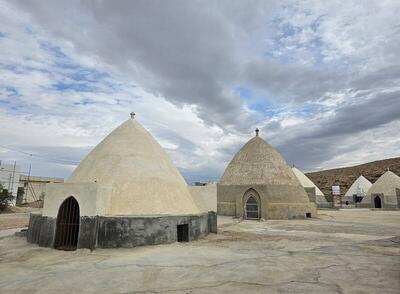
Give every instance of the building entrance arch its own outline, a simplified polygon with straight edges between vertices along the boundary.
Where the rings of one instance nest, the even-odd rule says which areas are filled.
[[[255,190],[251,189],[247,191],[246,192],[244,196],[244,218],[247,219],[252,220],[256,220],[260,219],[261,215],[260,210],[260,198],[258,194]]]
[[[72,196],[70,196],[62,203],[59,209],[57,217],[56,234],[54,248],[62,250],[76,250],[77,248],[79,232],[80,222],[80,212],[79,205],[76,199]]]

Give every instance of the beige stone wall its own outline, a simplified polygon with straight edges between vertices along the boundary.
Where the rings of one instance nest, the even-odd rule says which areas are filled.
[[[78,201],[81,216],[105,216],[109,214],[108,210],[112,189],[110,186],[102,185],[95,183],[57,183],[55,184],[48,184],[46,187],[46,200],[44,201],[43,216],[57,217],[59,208],[65,199],[72,196]]]
[[[46,185],[50,183],[63,183],[65,179],[59,178],[49,177],[31,176],[29,177],[25,175],[20,175],[20,187],[24,187],[24,193],[22,203],[30,203],[39,200],[44,200],[45,195],[46,191]],[[29,187],[27,186],[29,182]]]
[[[23,199],[25,200],[23,201],[29,203],[39,200],[43,200],[45,195],[45,191],[47,183],[39,182],[31,182],[29,183],[30,187],[29,189],[26,185],[24,188],[24,192],[25,191]]]
[[[288,219],[305,217],[306,213],[310,213],[314,218],[317,214],[315,202],[311,204],[304,189],[300,186],[265,185],[236,185],[228,186],[217,184],[217,201],[218,214],[223,215],[230,215],[238,217],[243,217],[244,213],[244,208],[243,197],[248,189],[254,189],[260,197],[261,201],[260,206],[261,218],[268,219]],[[293,199],[297,199],[297,201],[293,201]]]
[[[380,193],[373,193],[372,196],[369,192],[363,199],[361,203],[360,207],[369,208],[373,208],[375,207],[374,200],[375,196],[380,196],[381,198],[382,208],[386,208],[390,209],[397,208],[399,207],[398,196],[399,195],[388,195]]]

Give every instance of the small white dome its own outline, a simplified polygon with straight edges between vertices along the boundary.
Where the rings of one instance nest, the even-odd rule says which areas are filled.
[[[323,192],[308,178],[305,174],[295,167],[292,167],[292,169],[294,173],[303,187],[306,188],[315,188],[316,196],[324,196]]]
[[[357,178],[348,190],[345,195],[345,197],[352,197],[353,195],[364,196],[365,196],[370,188],[371,188],[372,184],[370,181],[363,176],[361,174],[361,176]]]

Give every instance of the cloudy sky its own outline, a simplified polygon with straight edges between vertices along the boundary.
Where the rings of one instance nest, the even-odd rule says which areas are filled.
[[[131,111],[136,112],[138,121],[148,129],[168,152],[188,182],[218,179],[232,156],[253,135],[256,127],[260,128],[260,135],[279,150],[289,163],[308,171],[351,165],[400,155],[400,1],[184,1],[83,1],[14,1],[0,1],[0,159],[4,162],[18,161],[24,171],[31,163],[33,174],[68,177],[78,162],[109,132],[128,118]]]

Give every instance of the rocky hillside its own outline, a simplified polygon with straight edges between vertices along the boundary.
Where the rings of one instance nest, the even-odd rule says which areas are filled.
[[[321,189],[321,191],[326,194],[331,194],[331,185],[341,185],[341,192],[344,193],[348,190],[351,185],[361,174],[373,183],[389,168],[393,172],[398,175],[400,175],[400,157],[376,161],[363,164],[351,167],[340,168],[309,173],[305,174]]]

